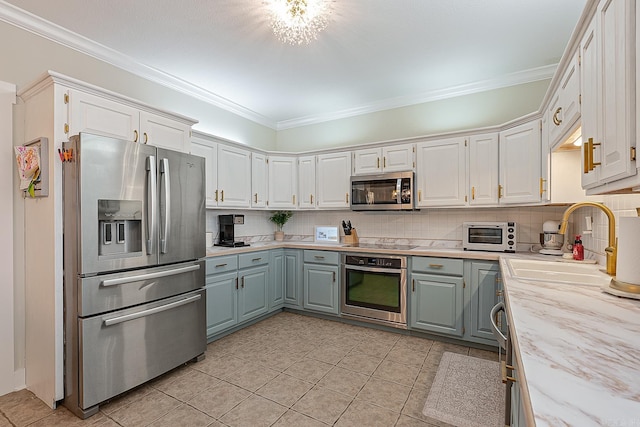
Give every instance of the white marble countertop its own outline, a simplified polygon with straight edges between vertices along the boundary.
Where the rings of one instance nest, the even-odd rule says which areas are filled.
[[[563,284],[551,282],[519,280],[511,276],[506,257],[500,257],[511,336],[518,360],[517,367],[522,396],[529,425],[546,426],[640,426],[640,301],[618,297],[602,292],[599,286],[579,284]],[[594,265],[594,271],[603,266]]]

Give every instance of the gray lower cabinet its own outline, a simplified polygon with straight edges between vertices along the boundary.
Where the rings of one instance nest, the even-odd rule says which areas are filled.
[[[206,259],[206,277],[205,281],[207,316],[207,336],[211,337],[244,322],[268,312],[269,304],[269,256],[268,251],[261,251],[252,253],[211,258]]]
[[[495,345],[495,339],[492,332],[490,314],[492,308],[498,303],[501,292],[500,268],[497,262],[485,261],[477,261],[467,261],[470,265],[470,302],[469,306],[470,332],[471,337],[479,338],[487,340]]]
[[[302,294],[303,290],[302,265],[302,251],[297,249],[277,249],[271,251],[271,270],[269,310],[271,311],[282,308],[284,306],[291,308],[299,309],[303,308]]]
[[[303,308],[306,309],[335,315],[339,314],[339,294],[340,292],[338,268],[338,253],[325,251],[305,250],[304,252],[303,281],[304,285],[303,298]]]
[[[453,336],[460,337],[464,335],[463,320],[464,301],[463,292],[464,287],[463,272],[463,260],[428,257],[413,257],[412,262],[410,297],[411,305],[409,324],[411,329],[423,330]]]

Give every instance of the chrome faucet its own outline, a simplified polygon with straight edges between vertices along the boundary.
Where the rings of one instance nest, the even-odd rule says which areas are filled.
[[[608,246],[605,250],[606,254],[606,273],[614,277],[616,274],[617,248],[617,242],[615,234],[615,215],[608,207],[601,203],[586,201],[576,203],[568,207],[565,211],[562,218],[559,233],[564,235],[567,231],[568,224],[568,220],[572,212],[579,208],[587,206],[595,207],[601,209],[606,215],[608,219]]]

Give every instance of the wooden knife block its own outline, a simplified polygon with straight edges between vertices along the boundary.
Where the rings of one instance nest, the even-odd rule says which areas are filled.
[[[353,228],[350,235],[345,235],[344,238],[344,243],[347,244],[355,244],[359,243],[357,232],[355,228]]]

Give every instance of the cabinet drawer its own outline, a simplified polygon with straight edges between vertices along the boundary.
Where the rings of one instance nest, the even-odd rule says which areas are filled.
[[[238,266],[238,255],[230,255],[228,256],[214,257],[206,259],[206,273],[207,275],[220,273],[229,271],[233,271],[237,270]]]
[[[339,254],[336,252],[327,251],[309,250],[304,250],[304,263],[328,264],[333,265],[339,265]]]
[[[463,275],[463,259],[456,259],[432,257],[413,257],[412,262],[412,271],[428,272],[433,274],[437,274],[461,276]]]
[[[269,263],[269,255],[268,251],[260,251],[256,252],[248,253],[238,255],[238,264],[240,269],[255,266],[261,265]]]

